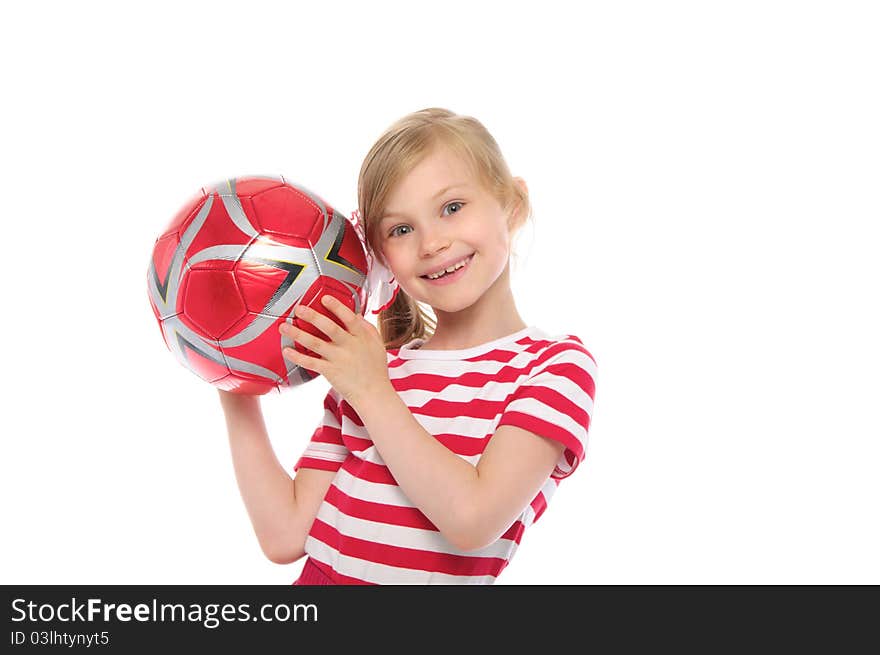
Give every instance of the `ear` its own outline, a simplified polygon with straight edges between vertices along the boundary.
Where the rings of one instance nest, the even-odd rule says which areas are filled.
[[[508,218],[508,224],[512,234],[521,228],[525,221],[525,216],[523,212],[522,201],[518,201],[514,206]],[[527,184],[523,178],[519,177],[514,177],[513,180],[516,185],[520,187],[526,198],[528,197],[528,189]]]

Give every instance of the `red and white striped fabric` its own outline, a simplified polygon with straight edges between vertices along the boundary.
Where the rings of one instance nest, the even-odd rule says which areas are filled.
[[[324,401],[325,415],[294,470],[304,467],[337,471],[305,543],[305,551],[319,567],[338,584],[491,584],[511,560],[526,529],[541,516],[561,480],[573,472],[584,457],[595,394],[595,360],[575,335],[551,337],[536,327],[528,327],[506,337],[465,350],[419,350],[424,340],[416,339],[387,353],[390,381],[419,423],[442,444],[475,466],[496,428],[512,424],[567,446],[543,488],[501,538],[483,549],[465,552],[452,546],[398,487],[354,410],[331,388]]]

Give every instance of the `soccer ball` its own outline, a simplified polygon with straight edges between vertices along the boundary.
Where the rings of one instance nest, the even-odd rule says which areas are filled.
[[[294,307],[305,304],[341,324],[319,301],[324,294],[331,294],[361,316],[365,313],[367,262],[365,246],[353,223],[338,213],[319,196],[280,177],[241,177],[204,188],[182,207],[155,243],[148,272],[149,299],[167,347],[184,366],[215,387],[232,392],[260,395],[296,386],[314,379],[318,374],[284,359],[281,349],[289,345],[314,358],[319,356],[279,334],[278,325],[285,320],[318,337],[327,339],[316,327],[293,316]]]

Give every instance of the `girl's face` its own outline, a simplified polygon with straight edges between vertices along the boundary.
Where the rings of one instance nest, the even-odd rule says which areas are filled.
[[[379,245],[387,265],[404,291],[415,299],[443,312],[456,312],[471,306],[496,282],[508,263],[511,237],[509,214],[469,171],[468,165],[446,146],[440,145],[431,152],[398,183],[389,196],[386,210],[379,224]],[[455,265],[459,265],[464,260],[465,267],[435,282],[425,276]]]

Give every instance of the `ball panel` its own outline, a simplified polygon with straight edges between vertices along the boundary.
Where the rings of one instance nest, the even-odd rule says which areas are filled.
[[[263,313],[296,278],[303,268],[294,264],[290,270],[256,262],[248,262],[239,265],[236,269],[235,274],[242,290],[245,304],[248,311],[259,313]]]
[[[288,374],[288,364],[281,352],[283,338],[278,328],[285,319],[257,313],[248,312],[243,318],[230,327],[221,340],[221,350],[231,372],[249,379],[260,380],[276,383],[283,383]]]
[[[193,270],[215,270],[229,272],[234,270],[237,262],[240,261],[250,244],[220,244],[198,251],[188,250],[186,265]]]
[[[348,223],[344,232],[342,241],[337,252],[338,256],[351,265],[354,270],[364,275],[368,274],[368,267],[366,255],[362,242],[354,229]]]
[[[249,311],[277,316],[287,315],[296,299],[291,297],[291,288],[295,285],[302,287],[311,276],[312,280],[317,274],[314,263],[314,254],[307,244],[294,237],[275,236],[262,236],[251,244],[236,264],[234,270],[247,307]]]
[[[362,292],[362,288],[355,285],[351,285],[332,277],[322,276],[319,281],[324,293],[335,297],[348,307],[353,312],[363,316],[365,310]],[[318,301],[320,305],[320,297]]]
[[[148,295],[152,309],[159,319],[169,318],[177,313],[175,297],[180,271],[175,275],[173,269],[174,259],[179,249],[179,240],[177,234],[173,232],[157,239],[147,273]],[[185,266],[185,262],[181,260],[180,265],[181,271]]]
[[[168,338],[177,339],[177,350],[182,358],[181,363],[201,378],[212,384],[229,375],[230,371],[224,362],[217,343],[193,343],[186,340],[179,333],[175,333]]]
[[[247,309],[232,271],[212,270],[198,270],[192,269],[186,277],[185,284],[181,292],[181,305],[182,313],[195,330],[204,334],[212,339],[218,339],[247,313]]]
[[[316,225],[323,225],[323,212],[308,195],[288,185],[283,185],[255,195],[251,199],[256,224],[260,230],[273,234],[298,237],[308,242],[309,236],[313,234]]]
[[[175,252],[180,243],[178,232],[170,232],[157,239],[153,251],[151,263],[159,285],[166,285],[172,262]]]
[[[210,268],[231,271],[249,244],[256,238],[257,234],[247,234],[232,220],[226,207],[216,193],[205,222],[187,245],[187,256],[194,268]],[[247,204],[248,200],[244,199],[243,203]]]
[[[247,379],[238,374],[230,374],[219,380],[214,381],[213,385],[222,390],[234,393],[253,395],[263,395],[273,390],[277,390],[278,386],[262,380],[253,380]]]
[[[307,306],[330,319],[338,325],[344,328],[342,321],[330,310],[322,304],[321,299],[324,295],[330,295],[338,299],[354,312],[357,304],[351,291],[340,282],[331,278],[321,277],[303,296],[300,305]],[[314,336],[325,341],[329,341],[328,336],[310,322],[294,316],[292,321],[293,325]],[[307,356],[321,358],[318,354],[299,343],[295,343],[294,348]]]
[[[166,346],[173,352],[172,344],[169,343],[166,333],[168,331],[167,326],[173,323],[178,314],[167,317],[159,317],[156,308],[153,306],[154,315],[156,315],[161,334]]]
[[[235,191],[239,197],[251,197],[273,188],[279,187],[285,184],[283,180],[279,177],[263,176],[244,176],[234,179],[234,185]]]

